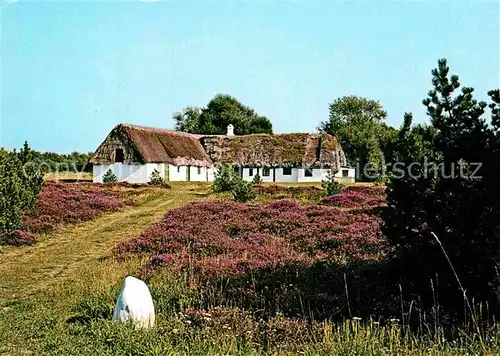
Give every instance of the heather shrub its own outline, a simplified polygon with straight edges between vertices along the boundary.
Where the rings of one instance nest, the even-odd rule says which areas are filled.
[[[227,166],[219,166],[215,173],[214,180],[212,186],[212,190],[217,193],[222,192],[230,192],[234,184],[234,180],[238,178],[235,174],[231,167]]]
[[[158,170],[156,169],[154,169],[149,179],[148,184],[151,185],[162,185],[166,182],[165,181]]]
[[[240,179],[234,179],[233,182],[234,182],[231,190],[233,197],[234,201],[243,203],[255,199],[256,195],[254,191],[253,182],[247,182]]]
[[[102,178],[103,183],[107,183],[116,182],[118,181],[117,177],[111,169],[108,169],[104,175],[103,176],[103,180]]]
[[[341,189],[341,184],[336,180],[330,169],[326,181],[323,182],[323,186],[325,193],[326,196],[332,196],[340,193]]]
[[[148,229],[139,237],[123,241],[116,246],[115,253],[120,259],[135,254],[149,254],[151,258],[143,270],[148,273],[167,266],[183,269],[189,266],[203,273],[211,274],[218,273],[241,274],[257,268],[272,268],[291,261],[309,263],[318,260],[329,259],[339,261],[350,259],[369,260],[379,258],[383,253],[385,242],[380,230],[380,219],[376,214],[344,211],[332,207],[315,205],[311,206],[301,206],[291,201],[277,201],[267,205],[248,205],[239,203],[219,202],[197,202],[168,212],[162,221]]]
[[[149,256],[148,260],[142,268],[143,277],[154,277],[164,271],[173,271],[188,279],[202,295],[200,302],[204,305],[236,305],[242,308],[260,310],[268,316],[282,310],[289,316],[308,316],[303,303],[314,308],[314,316],[327,317],[334,310],[345,308],[339,315],[346,315],[346,300],[344,294],[331,289],[335,286],[344,290],[344,272],[349,280],[349,292],[352,297],[352,310],[367,315],[376,307],[380,310],[384,307],[373,302],[384,290],[383,268],[377,265],[385,255],[386,243],[381,233],[381,219],[370,210],[346,211],[324,205],[302,205],[290,200],[279,200],[266,205],[252,205],[230,202],[197,202],[168,212],[160,222],[146,230],[141,236],[120,242],[113,251],[120,260],[135,255]],[[168,300],[187,300],[182,296],[173,296],[170,290]]]
[[[129,203],[121,192],[110,190],[107,184],[104,189],[102,186],[89,184],[76,184],[52,183],[46,183],[39,195],[39,200],[35,209],[27,212],[23,215],[22,220],[24,228],[28,231],[37,233],[50,231],[61,225],[75,223],[90,220],[105,212],[115,211]]]
[[[20,230],[15,230],[6,232],[0,234],[0,245],[7,245],[16,246],[31,245],[35,243],[37,239],[36,235]]]
[[[332,196],[325,197],[321,202],[324,204],[341,208],[355,208],[359,209],[361,208],[365,209],[369,208],[382,207],[386,206],[386,194],[384,189],[380,187],[356,186],[348,186],[343,188],[339,194]]]

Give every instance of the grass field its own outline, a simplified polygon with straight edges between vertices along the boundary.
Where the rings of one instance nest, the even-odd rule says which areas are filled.
[[[92,173],[86,172],[55,172],[51,173],[46,173],[44,177],[45,181],[61,181],[70,180],[91,181],[92,179]]]
[[[111,323],[110,315],[123,278],[130,274],[136,274],[142,261],[136,258],[119,263],[112,257],[112,250],[116,243],[127,238],[137,236],[152,224],[160,220],[167,210],[179,207],[193,200],[205,199],[209,190],[209,184],[174,183],[172,189],[158,189],[141,196],[137,205],[103,215],[91,221],[65,227],[42,236],[36,245],[23,247],[0,247],[0,353],[9,355],[26,354],[94,355],[101,354],[155,355],[176,354],[306,354],[379,355],[408,354],[416,355],[441,354],[496,354],[499,346],[498,340],[490,340],[483,348],[475,335],[467,335],[452,342],[444,341],[440,334],[417,335],[396,324],[382,326],[373,321],[346,320],[340,323],[318,322],[311,326],[303,321],[283,317],[279,314],[267,321],[260,320],[254,311],[215,305],[209,310],[199,310],[197,296],[185,275],[167,271],[148,280],[157,312],[157,327],[148,331],[133,330],[130,326]]]

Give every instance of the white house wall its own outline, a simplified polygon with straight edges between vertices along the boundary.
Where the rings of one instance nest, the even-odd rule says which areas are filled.
[[[131,183],[144,183],[148,182],[150,176],[154,169],[158,168],[158,164],[154,163],[142,164],[131,164],[113,163],[115,164],[101,165],[93,165],[93,182],[102,182],[103,176],[110,168],[116,176],[118,181],[125,181]]]
[[[212,167],[213,168],[207,168],[207,179],[210,183],[211,182],[213,181],[215,177],[215,173],[216,169]]]
[[[190,181],[196,182],[207,181],[207,168],[205,167],[201,167],[191,166],[189,167],[190,171]],[[199,171],[200,173],[197,172]]]
[[[341,167],[337,173],[335,175],[336,178],[346,178],[355,179],[355,168],[345,167]],[[343,172],[343,171],[347,170],[348,172],[347,177],[344,177]]]
[[[243,168],[242,171],[242,179],[248,181],[252,181],[257,173],[257,168],[253,168],[253,173],[254,174],[250,175],[250,168]]]
[[[275,168],[275,181],[278,182],[297,182],[298,180],[298,169],[296,168],[292,168],[291,173],[291,175],[284,175],[283,172],[283,168]]]
[[[312,176],[309,176],[311,177],[305,175],[306,169],[300,168],[297,173],[297,181],[300,182],[321,182],[327,179],[329,171],[329,169],[313,168],[311,168],[312,172]]]
[[[263,173],[263,168],[259,168],[258,171],[258,173],[260,177],[263,182],[273,182],[273,172],[274,168],[269,168],[269,176],[264,176]]]
[[[253,168],[253,173],[254,174],[250,175],[250,168],[244,167],[245,168],[241,168],[242,172],[242,179],[248,181],[252,181],[257,174],[259,175],[262,181],[267,182],[273,182],[273,168],[269,168],[269,176],[263,176],[263,168],[261,167],[257,167]]]
[[[177,166],[169,164],[169,181],[186,181],[187,175],[187,166]]]
[[[159,172],[161,177],[165,180],[166,178],[166,164],[164,163],[160,163],[157,165],[157,169]]]
[[[129,164],[116,163],[105,165],[93,165],[93,182],[102,182],[102,179],[107,170],[111,169],[117,177],[118,181],[124,181],[132,183],[147,183],[153,172],[156,168],[160,173],[161,177],[165,179],[167,170],[165,163]],[[263,167],[253,168],[253,173],[250,177],[250,168],[244,167],[242,170],[242,179],[251,182],[258,173],[263,182],[320,182],[327,179],[329,169],[316,168],[312,169],[312,177],[305,177],[305,169],[301,168],[292,168],[291,175],[283,175],[283,168],[270,168],[269,176],[263,176]],[[201,167],[198,175],[198,167],[194,166],[182,166],[168,165],[168,181],[187,181],[187,171],[189,168],[190,177],[190,181],[197,182],[213,181],[216,168]],[[355,178],[355,169],[348,167],[341,167],[335,175],[336,178],[353,181]],[[347,178],[342,174],[347,169]]]

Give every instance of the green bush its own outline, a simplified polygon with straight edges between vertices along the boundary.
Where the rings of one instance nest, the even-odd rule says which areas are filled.
[[[323,182],[323,186],[325,193],[326,196],[331,196],[339,194],[341,191],[341,185],[335,178],[331,171],[329,171],[327,178],[327,180]]]
[[[253,188],[253,182],[248,182],[243,180],[239,178],[235,178],[233,181],[233,186],[231,190],[233,197],[234,201],[239,202],[246,202],[255,199],[256,194]]]
[[[255,185],[261,184],[263,182],[259,174],[255,175],[252,181],[252,184]]]
[[[212,186],[212,190],[217,193],[231,191],[233,187],[235,180],[239,179],[234,172],[231,167],[225,166],[221,166],[216,170],[214,180]]]
[[[27,142],[19,152],[9,152],[0,147],[0,232],[16,230],[21,228],[21,218],[24,211],[33,209],[36,205],[39,193],[43,185],[43,176],[32,159],[32,154]]]
[[[117,177],[111,169],[110,169],[104,174],[103,179],[103,183],[107,183],[116,182],[118,181]]]
[[[161,177],[160,172],[156,169],[154,169],[149,179],[148,184],[153,185],[163,185],[165,182],[165,180]]]

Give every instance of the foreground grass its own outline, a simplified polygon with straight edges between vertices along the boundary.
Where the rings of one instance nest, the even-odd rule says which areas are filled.
[[[63,355],[128,354],[134,355],[197,354],[298,354],[387,355],[397,354],[434,355],[439,354],[454,355],[496,353],[500,346],[493,339],[483,350],[475,336],[466,336],[453,342],[445,342],[440,335],[428,336],[411,334],[398,325],[381,326],[374,322],[348,321],[336,324],[320,323],[309,325],[303,321],[284,318],[279,315],[263,322],[255,312],[241,310],[228,306],[221,308],[216,305],[218,291],[212,291],[214,303],[203,312],[199,311],[199,296],[187,276],[167,271],[148,280],[153,296],[157,313],[157,326],[151,330],[135,330],[127,325],[119,325],[111,322],[112,308],[123,278],[127,275],[136,273],[142,261],[136,260],[118,263],[111,258],[111,248],[122,239],[137,235],[164,215],[165,211],[206,196],[208,184],[179,183],[173,185],[173,190],[155,190],[139,199],[138,205],[102,216],[92,221],[63,228],[46,236],[35,246],[16,248],[5,248],[0,251],[0,354],[59,354]]]
[[[130,264],[118,264],[109,258],[111,249],[121,239],[137,235],[164,215],[166,210],[180,206],[191,200],[196,199],[205,191],[205,187],[191,184],[182,184],[171,190],[164,189],[152,190],[150,194],[140,197],[138,205],[126,208],[118,212],[104,215],[92,221],[62,228],[41,238],[40,242],[33,246],[19,247],[1,247],[0,255],[0,354],[8,350],[29,346],[32,340],[24,335],[23,325],[14,326],[16,321],[21,322],[25,316],[29,319],[37,316],[44,317],[51,315],[65,315],[77,301],[93,293],[98,294],[104,290],[110,291],[109,287],[114,283],[120,283],[122,278],[137,268],[137,262]],[[48,314],[42,313],[43,305],[50,306]]]

